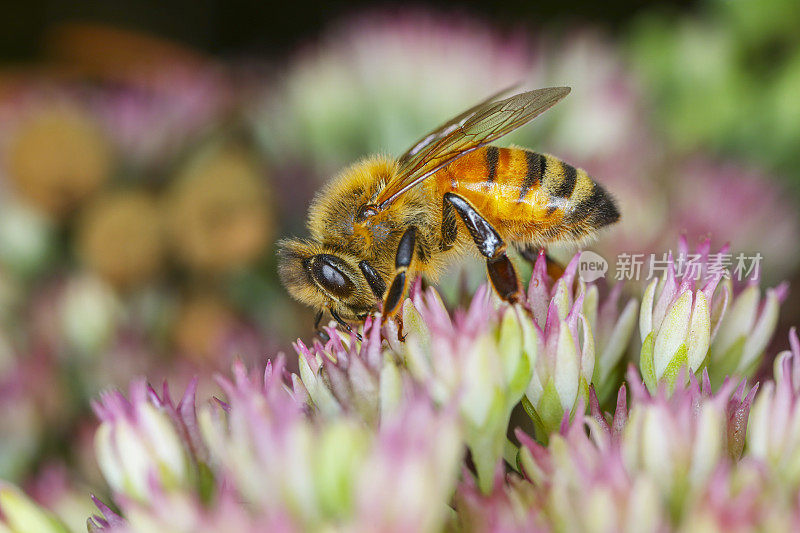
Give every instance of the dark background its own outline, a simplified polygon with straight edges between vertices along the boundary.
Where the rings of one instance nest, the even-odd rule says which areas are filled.
[[[325,22],[354,11],[375,7],[401,7],[396,3],[354,2],[331,1],[320,3],[300,1],[266,2],[259,0],[219,1],[201,0],[156,0],[142,1],[120,0],[99,0],[78,2],[30,1],[17,2],[3,10],[4,16],[0,18],[0,62],[22,62],[47,56],[48,30],[62,22],[93,22],[152,33],[182,42],[198,49],[215,55],[278,54],[289,50],[316,32]],[[483,14],[501,27],[513,27],[523,22],[541,25],[570,26],[584,21],[616,30],[643,8],[653,9],[653,3],[646,0],[612,0],[602,1],[568,0],[541,2],[526,0],[506,0],[502,2],[484,2],[471,0],[456,2],[429,2],[425,4],[458,13],[464,11]],[[694,8],[695,2],[687,0],[673,0],[660,3],[661,10],[680,11]],[[404,2],[403,9],[410,7]]]

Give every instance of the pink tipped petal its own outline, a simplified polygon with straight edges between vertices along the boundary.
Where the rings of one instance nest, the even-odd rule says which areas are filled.
[[[579,315],[581,315],[583,311],[583,305],[585,296],[585,292],[581,292],[576,299],[571,308],[566,318],[567,322],[572,329],[575,329],[577,325]]]
[[[776,295],[780,303],[784,302],[788,296],[790,291],[790,283],[787,281],[782,281],[778,286],[773,289],[776,293]]]
[[[628,415],[627,402],[627,393],[625,384],[623,384],[618,391],[613,421],[612,432],[614,436],[619,436],[622,432],[626,424]]]
[[[680,257],[687,257],[689,253],[689,248],[688,239],[686,233],[681,233],[679,237],[678,244],[678,252]]]
[[[703,263],[706,263],[708,257],[711,249],[711,240],[708,236],[702,240],[700,242],[696,248],[696,252],[700,257]]]
[[[535,320],[540,327],[544,328],[550,297],[547,281],[547,271],[545,254],[543,249],[541,249],[534,265],[532,275],[528,287],[527,298],[528,296],[528,303],[533,313]]]
[[[544,329],[544,336],[548,339],[557,335],[560,319],[559,310],[554,300],[551,300]]]
[[[633,364],[629,364],[626,373],[626,382],[628,386],[630,386],[632,398],[637,401],[640,401],[650,396],[645,386],[644,382],[635,366]]]
[[[594,386],[590,385],[589,390],[589,399],[590,413],[593,418],[605,433],[611,434],[611,428],[606,418],[601,410]]]
[[[668,265],[666,277],[659,281],[655,289],[655,302],[652,313],[652,329],[655,330],[659,329],[669,306],[676,297],[680,293],[678,284],[675,275],[675,267],[671,252],[668,255]]]
[[[577,270],[580,260],[581,252],[577,252],[572,258],[566,267],[562,276],[559,281],[563,281],[565,287],[568,293],[572,294],[573,285],[576,277]]]
[[[708,279],[701,289],[705,296],[708,301],[711,302],[714,296],[715,291],[719,283],[722,279],[722,272],[714,275]]]

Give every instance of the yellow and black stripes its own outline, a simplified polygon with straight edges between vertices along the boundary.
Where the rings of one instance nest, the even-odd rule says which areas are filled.
[[[488,146],[485,150],[485,160],[487,172],[487,176],[486,181],[489,183],[494,182],[497,176],[497,170],[500,154],[500,149],[493,146]]]
[[[593,182],[591,187],[591,191],[582,198],[576,200],[570,208],[570,210],[564,221],[569,224],[583,222],[595,228],[599,228],[613,223],[619,220],[619,212],[611,197],[601,185]]]
[[[439,173],[435,180],[435,194],[439,199],[450,193],[458,195],[470,203],[479,214],[495,228],[508,244],[526,243],[540,245],[560,240],[579,241],[592,237],[598,229],[618,220],[619,214],[612,198],[584,171],[553,156],[516,148],[499,148],[490,146],[476,150],[472,153],[455,161]],[[437,228],[439,251],[448,251],[457,244],[457,225],[450,207],[445,202],[442,206],[441,226]]]
[[[557,211],[563,211],[563,224],[568,225],[580,223],[580,227],[574,228],[573,235],[584,233],[588,230],[597,229],[617,221],[619,217],[619,213],[612,199],[601,185],[597,183],[583,170],[575,167],[551,155],[525,151],[526,171],[520,187],[520,197],[522,201],[533,191],[540,187],[549,194],[550,200],[546,215],[551,216]]]
[[[541,179],[546,169],[546,158],[544,155],[529,151],[524,151],[526,170],[523,180],[520,187],[519,201],[523,201],[531,190],[536,188],[540,185]]]
[[[562,161],[559,161],[561,168],[561,181],[555,187],[554,196],[561,198],[569,199],[575,189],[577,178],[577,172],[576,168]]]

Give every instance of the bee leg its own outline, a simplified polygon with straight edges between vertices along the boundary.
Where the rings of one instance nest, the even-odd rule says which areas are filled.
[[[330,339],[329,335],[322,328],[321,330],[320,324],[325,310],[320,310],[315,317],[314,329],[315,329],[317,335],[323,343],[327,343]]]
[[[384,317],[388,317],[394,314],[400,306],[407,289],[409,280],[407,274],[407,272],[413,258],[416,245],[416,227],[410,226],[405,232],[401,238],[396,254],[395,261],[395,274],[384,301]]]
[[[351,326],[341,318],[342,317],[331,308],[330,313],[331,315],[338,324],[345,329],[350,333],[353,333],[353,330]],[[355,336],[360,342],[362,339],[361,335],[355,331]]]
[[[531,246],[525,246],[518,249],[519,254],[528,262],[532,265],[534,265],[538,257],[540,249],[539,247]]]
[[[545,257],[548,276],[554,281],[559,279],[563,276],[565,269],[564,265],[552,258],[549,254],[545,254]],[[530,246],[519,249],[519,254],[532,265],[534,265],[539,255],[541,248]]]
[[[557,261],[553,259],[548,255],[545,256],[546,261],[547,271],[548,276],[554,281],[556,281],[564,275],[565,269],[564,265]]]
[[[503,300],[514,303],[521,299],[522,289],[516,270],[506,253],[506,244],[490,223],[483,218],[467,200],[453,193],[445,193],[444,200],[452,206],[463,221],[481,254],[487,259],[487,271],[491,282],[496,292]]]
[[[450,250],[453,246],[456,240],[458,231],[456,214],[452,205],[445,196],[443,204],[441,230],[440,251],[444,252]]]
[[[366,260],[359,261],[359,267],[363,274],[373,293],[379,301],[382,300],[386,290],[386,286],[384,281],[377,272]]]

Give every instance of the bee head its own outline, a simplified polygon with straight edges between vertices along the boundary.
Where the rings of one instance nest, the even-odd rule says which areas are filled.
[[[317,242],[294,239],[280,241],[278,246],[279,272],[280,279],[292,297],[298,301],[317,309],[331,309],[346,318],[355,319],[374,308],[375,300],[365,279],[358,267],[358,261],[356,257],[331,250]]]

